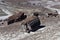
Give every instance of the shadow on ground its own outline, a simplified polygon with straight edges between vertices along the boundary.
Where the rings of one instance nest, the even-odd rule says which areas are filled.
[[[41,26],[32,27],[32,31],[31,29],[32,32],[38,31],[37,30],[45,27],[45,25],[39,25]]]

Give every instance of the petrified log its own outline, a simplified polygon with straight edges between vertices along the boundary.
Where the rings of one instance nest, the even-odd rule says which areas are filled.
[[[41,24],[39,18],[35,16],[32,16],[27,18],[21,23],[26,26],[23,27],[27,28],[25,30],[26,32],[30,32],[33,28],[34,27],[36,27],[40,25]]]

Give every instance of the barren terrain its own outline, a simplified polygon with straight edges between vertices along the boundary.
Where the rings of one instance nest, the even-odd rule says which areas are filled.
[[[39,15],[39,18],[41,22],[41,25],[40,28],[34,32],[27,33],[22,31],[22,26],[21,26],[21,23],[23,21],[16,22],[5,27],[0,27],[0,40],[60,40],[60,7],[59,7],[60,3],[59,0],[57,0],[55,1],[53,0],[53,2],[51,0],[49,1],[47,0],[44,3],[43,0],[41,1],[42,3],[41,4],[42,6],[39,6],[39,7],[35,6],[33,8],[32,6],[27,6],[26,4],[25,6],[22,7],[22,6],[16,6],[16,5],[12,5],[15,4],[16,1],[8,0],[8,1],[6,1],[6,3],[3,4],[3,3],[0,3],[0,8],[4,9],[5,11],[4,11],[6,14],[9,14],[10,17],[10,12],[11,14],[14,14],[14,11],[18,11],[19,10],[19,11],[22,11],[25,12],[26,15],[31,16],[33,12],[37,11],[45,14],[50,12],[54,12],[54,10],[57,10],[59,15],[57,17],[48,17],[43,15],[43,16]],[[0,13],[0,15],[2,15],[2,13]],[[55,5],[58,5],[58,6],[55,6]],[[42,6],[44,6],[43,8]],[[48,8],[47,10],[46,8]],[[44,10],[46,10],[45,12]],[[24,1],[24,0],[21,1]],[[5,15],[4,13],[3,14]],[[2,17],[5,18],[5,17]],[[12,1],[12,3],[11,2]],[[46,7],[44,8],[44,7]],[[51,11],[51,10],[53,10]],[[14,3],[13,2],[14,2]],[[13,3],[13,4],[12,4]],[[8,11],[7,11],[8,10]],[[42,26],[42,27],[41,27]],[[43,27],[44,26],[44,27]]]

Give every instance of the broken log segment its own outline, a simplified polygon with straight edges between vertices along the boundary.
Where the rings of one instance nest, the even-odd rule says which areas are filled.
[[[24,13],[25,12],[20,12],[16,13],[8,18],[8,24],[14,23],[14,22],[23,20],[25,16]]]
[[[32,28],[39,26],[40,26],[41,23],[40,22],[39,18],[35,16],[31,16],[22,21],[22,25],[24,25],[24,26],[26,29],[25,28],[26,32],[30,32],[31,30],[35,30]]]

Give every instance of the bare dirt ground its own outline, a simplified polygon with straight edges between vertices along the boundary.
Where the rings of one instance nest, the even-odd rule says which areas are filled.
[[[41,25],[44,25],[46,27],[41,28],[34,32],[26,33],[27,32],[22,32],[21,23],[22,22],[17,22],[10,25],[6,27],[0,27],[0,40],[60,40],[60,14],[59,17],[46,17],[42,18],[44,17],[39,17],[41,22]],[[25,10],[27,9],[23,10],[24,12],[26,11],[30,12],[29,13],[33,10],[31,7],[32,10]],[[31,14],[26,13],[26,14],[31,15]],[[36,9],[36,11],[37,11],[37,10]],[[43,12],[44,12],[44,11],[43,10]]]
[[[54,6],[51,7],[54,8],[60,9],[60,5],[56,5]]]
[[[45,16],[44,20],[41,16],[40,18],[41,24],[46,26],[43,28],[41,28],[34,32],[28,33],[22,32],[21,28],[21,24],[20,26],[21,22],[17,22],[6,27],[1,27],[0,30],[0,40],[59,40],[60,38],[60,16],[59,18],[57,17],[48,17],[46,18]]]
[[[0,40],[59,40],[60,39],[60,27],[59,26],[60,26],[60,17],[46,17],[46,16],[43,18],[43,16],[39,17],[41,22],[41,25],[44,25],[45,27],[41,28],[34,32],[31,32],[31,33],[22,32],[22,28],[21,28],[22,26],[21,26],[21,22],[17,22],[10,25],[6,27],[0,27]],[[21,9],[17,9],[21,11],[27,12],[25,14],[27,14],[29,16],[33,15],[31,13],[33,13],[34,11],[37,11],[40,12],[41,10],[38,10],[38,9],[33,9],[31,8],[31,9],[29,8],[29,9],[28,8],[26,9],[26,8],[23,8],[23,9],[22,8]],[[46,11],[52,12],[49,10],[46,9]],[[43,9],[41,8],[42,10],[44,10],[44,8]],[[11,10],[12,8],[9,8]],[[28,9],[28,10],[27,9]],[[28,11],[28,12],[27,11]],[[43,13],[44,13],[44,12]]]
[[[0,16],[6,16],[8,14],[5,14],[5,13],[1,11],[1,8],[0,10]]]

